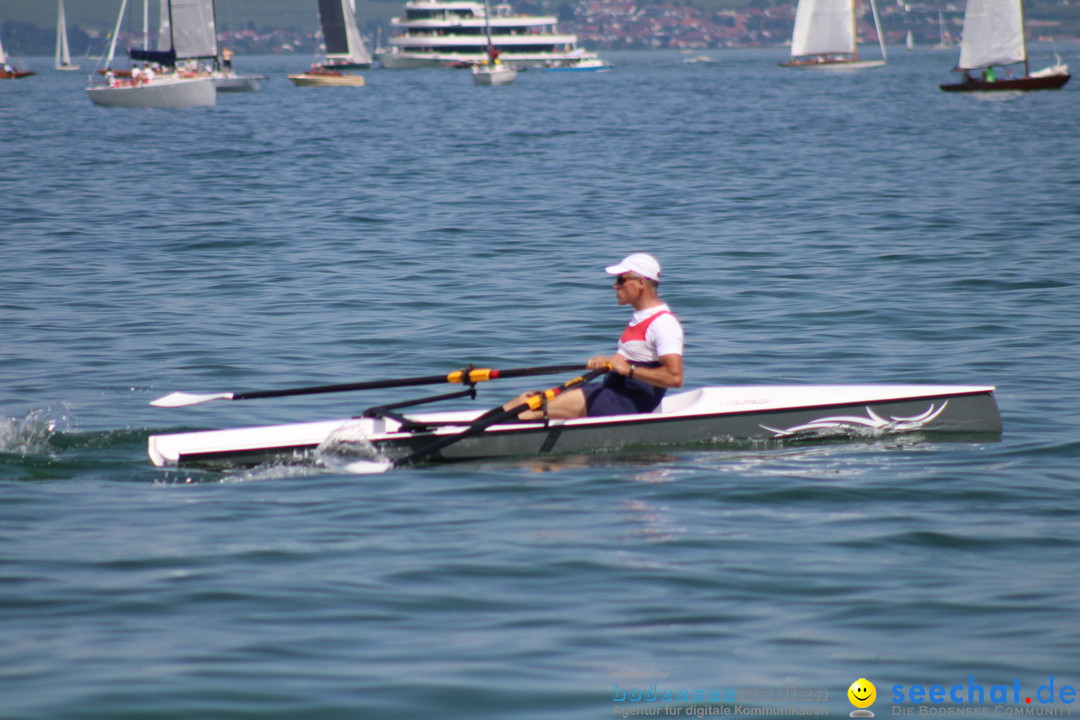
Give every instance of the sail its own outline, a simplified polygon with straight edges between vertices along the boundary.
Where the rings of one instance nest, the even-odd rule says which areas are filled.
[[[967,0],[959,64],[959,69],[971,69],[1026,61],[1021,0]]]
[[[0,42],[0,64],[6,63],[8,62],[8,58],[3,49],[2,42]]]
[[[214,0],[170,0],[170,23],[172,30],[173,50],[177,59],[217,57],[218,52],[214,12]]]
[[[792,57],[797,57],[826,54],[851,54],[856,53],[854,5],[853,0],[799,0],[796,13],[791,52]]]
[[[318,9],[328,60],[343,60],[350,63],[363,64],[370,64],[372,59],[363,41],[358,29],[350,0],[319,0]]]
[[[160,0],[159,27],[158,32],[157,45],[156,49],[160,51],[166,51],[170,50],[172,45],[171,38],[171,29],[169,17],[169,0]]]
[[[55,57],[55,67],[58,69],[78,69],[78,66],[72,65],[71,60],[67,33],[65,9],[63,0],[59,0],[58,9],[57,34]]]

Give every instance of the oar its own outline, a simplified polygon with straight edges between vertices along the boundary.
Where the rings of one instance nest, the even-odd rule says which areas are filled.
[[[482,432],[491,426],[512,418],[527,410],[539,410],[544,403],[553,399],[561,393],[590,381],[609,371],[611,367],[604,367],[575,378],[559,386],[531,395],[523,402],[505,411],[501,406],[494,408],[480,416],[462,432],[441,438],[411,453],[392,462],[395,467],[412,463],[455,443]]]
[[[512,378],[577,371],[583,369],[583,365],[559,365],[501,370],[487,368],[459,370],[448,374],[341,384],[272,390],[199,394],[175,392],[151,401],[150,405],[158,407],[182,407],[217,400],[242,400],[312,394],[330,393],[445,383],[456,383],[469,384],[503,378]]]

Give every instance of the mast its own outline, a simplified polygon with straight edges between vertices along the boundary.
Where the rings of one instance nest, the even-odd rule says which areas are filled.
[[[109,69],[114,58],[118,36],[126,9],[127,0],[122,0],[122,4],[113,33],[110,43],[106,58],[105,68]]]
[[[858,61],[859,57],[858,52],[857,29],[857,19],[856,10],[857,0],[851,0],[851,33],[853,52],[853,61]]]
[[[488,64],[494,64],[495,56],[494,58],[495,53],[492,39],[490,21],[490,11],[489,0],[485,0],[485,28],[488,50]]]
[[[887,54],[885,42],[882,30],[879,16],[875,0],[870,0],[872,12],[875,23],[875,27],[879,38],[879,42],[882,53],[883,59],[887,61]]]
[[[1019,6],[1020,28],[1020,35],[1021,49],[1023,57],[1024,69],[1024,76],[1027,77],[1030,75],[1028,55],[1026,45],[1026,30],[1024,6],[1023,0],[1017,0]]]

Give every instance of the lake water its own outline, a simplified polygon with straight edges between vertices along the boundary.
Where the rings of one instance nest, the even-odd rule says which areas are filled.
[[[895,50],[886,68],[838,75],[778,68],[783,49],[713,52],[718,64],[686,64],[679,53],[614,53],[610,74],[524,72],[512,87],[476,88],[462,71],[368,71],[366,88],[293,88],[284,77],[309,58],[236,58],[238,69],[271,74],[261,93],[220,96],[216,108],[175,111],[105,110],[88,102],[82,73],[59,73],[37,58],[38,77],[0,84],[0,718],[590,718],[639,712],[847,716],[847,687],[862,677],[877,685],[877,717],[930,710],[992,715],[1072,709],[1066,689],[1077,685],[1080,439],[1080,83],[1058,92],[973,97],[941,93],[957,51]],[[146,404],[165,392],[265,389],[450,372],[468,363],[497,367],[572,363],[611,349],[628,313],[616,305],[603,266],[639,249],[655,253],[665,265],[664,295],[686,325],[688,384],[924,383],[995,384],[1006,430],[999,442],[886,441],[690,451],[402,469],[376,476],[265,468],[228,474],[155,469],[146,458],[146,436],[158,432],[335,417],[403,396],[395,391],[228,403],[164,410]],[[912,704],[914,686],[985,687],[985,703]],[[487,383],[473,407],[495,406],[536,382]],[[1080,68],[1080,47],[1034,46],[1035,68],[1059,54]],[[1010,687],[1008,700],[991,705],[992,687]]]

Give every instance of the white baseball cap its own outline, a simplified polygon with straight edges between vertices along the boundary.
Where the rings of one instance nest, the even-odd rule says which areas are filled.
[[[660,263],[651,255],[646,253],[635,253],[626,257],[616,265],[612,265],[605,268],[607,273],[613,275],[620,275],[624,273],[631,272],[651,280],[659,282],[661,273]]]

